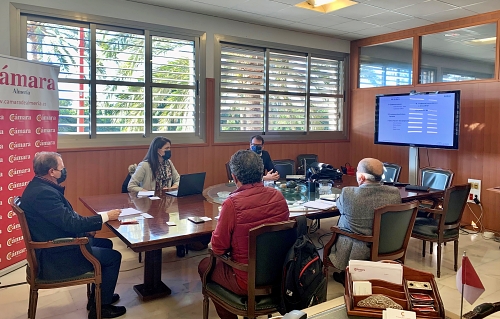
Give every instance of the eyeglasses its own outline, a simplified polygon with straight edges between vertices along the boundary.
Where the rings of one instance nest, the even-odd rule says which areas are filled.
[[[258,144],[252,143],[249,145],[254,146],[263,146],[263,144]]]

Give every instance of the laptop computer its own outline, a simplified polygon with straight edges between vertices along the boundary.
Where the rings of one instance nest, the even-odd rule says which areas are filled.
[[[180,176],[179,187],[176,191],[169,191],[165,193],[168,195],[179,197],[186,196],[196,194],[201,194],[203,190],[206,172],[202,172],[198,173],[186,174]]]

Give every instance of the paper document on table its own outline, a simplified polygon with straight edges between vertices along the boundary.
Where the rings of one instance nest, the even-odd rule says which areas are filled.
[[[303,214],[306,209],[303,205],[298,205],[300,206],[289,206],[289,211],[292,212],[303,212]]]
[[[373,279],[382,280],[395,284],[402,285],[403,273],[403,268],[401,264],[384,263],[359,260],[349,260],[349,272],[353,281],[365,280],[369,280]]]
[[[289,216],[290,218],[299,216],[304,215],[305,215],[305,212],[290,212]]]
[[[334,207],[336,207],[336,203],[334,202],[322,200],[316,200],[314,201],[310,201],[303,204],[303,206],[311,208],[319,209],[324,210],[330,209]]]
[[[154,196],[154,191],[139,191],[137,195],[137,197],[145,197]]]
[[[142,214],[142,212],[133,208],[124,208],[120,210],[122,211],[121,212],[120,217],[128,216],[131,215]]]

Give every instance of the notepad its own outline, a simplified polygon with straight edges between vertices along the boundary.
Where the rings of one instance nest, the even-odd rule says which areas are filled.
[[[137,195],[137,197],[145,197],[154,196],[155,191],[139,191]]]
[[[325,210],[330,209],[337,206],[335,202],[320,200],[316,200],[314,201],[310,201],[303,204],[304,207],[314,208],[316,209]]]

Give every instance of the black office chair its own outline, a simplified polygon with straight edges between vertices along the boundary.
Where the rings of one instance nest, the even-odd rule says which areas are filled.
[[[388,182],[393,183],[398,181],[401,170],[401,166],[397,164],[393,163],[387,163],[383,162],[384,169],[384,173],[381,181],[384,182]]]
[[[452,240],[454,243],[454,270],[457,271],[458,247],[458,243],[460,231],[460,223],[470,190],[471,184],[465,184],[447,188],[444,197],[442,208],[436,209],[426,208],[425,212],[429,213],[429,217],[420,217],[416,218],[412,233],[412,237],[419,239],[423,241],[422,250],[422,257],[425,257],[425,251],[426,241],[430,242],[431,248],[433,243],[437,243],[437,278],[440,278],[441,260],[441,245]]]
[[[297,157],[297,165],[298,165],[297,169],[296,174],[301,175],[305,175],[305,173],[311,164],[315,162],[318,162],[318,155],[314,154],[299,154]]]
[[[425,167],[420,170],[420,185],[428,187],[434,189],[444,190],[450,186],[452,182],[454,174],[452,170],[430,167]]]
[[[229,181],[229,183],[233,182],[233,179],[231,174],[231,170],[229,164],[229,162],[226,162],[225,165],[226,172],[228,181]]]
[[[286,179],[286,175],[293,175],[295,171],[295,164],[294,160],[288,159],[285,159],[281,160],[273,160],[273,162],[275,169],[279,174],[280,175],[280,179]]]

